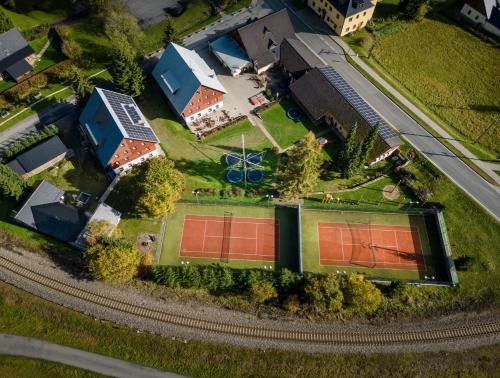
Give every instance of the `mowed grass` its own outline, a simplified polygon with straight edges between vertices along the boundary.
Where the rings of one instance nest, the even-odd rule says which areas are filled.
[[[4,377],[29,378],[35,377],[40,378],[93,378],[104,377],[102,375],[79,369],[65,365],[48,361],[34,359],[21,357],[7,356],[1,355],[0,358],[0,376]]]
[[[296,270],[298,266],[297,231],[296,210],[291,208],[279,208],[235,205],[184,203],[178,203],[174,214],[168,216],[161,256],[159,260],[159,265],[180,265],[182,261],[194,264],[226,264],[233,268],[260,268],[272,266]],[[181,243],[183,235],[184,219],[186,215],[224,216],[227,211],[234,217],[276,219],[279,223],[279,237],[278,241],[279,255],[279,261],[275,263],[269,261],[245,260],[229,260],[227,263],[219,258],[195,258],[179,256]],[[203,235],[196,235],[197,238]]]
[[[49,12],[44,11],[40,10],[33,10],[28,12],[24,14],[17,13],[5,8],[0,5],[0,9],[11,19],[13,23],[18,29],[22,30],[26,30],[44,23],[52,23],[61,20],[70,14],[70,6],[54,8]]]
[[[431,218],[426,216],[404,214],[361,211],[354,210],[350,211],[303,209],[302,214],[303,267],[304,271],[315,272],[334,272],[338,271],[361,272],[371,278],[404,279],[421,280],[426,276],[436,276],[438,280],[446,280],[446,273],[443,268],[442,254],[436,230],[431,229],[436,226]],[[378,265],[373,268],[361,266],[348,266],[320,265],[320,256],[318,226],[319,222],[354,224],[407,226],[417,227],[419,232],[421,246],[427,271],[417,271],[397,269],[385,269]]]
[[[180,37],[183,37],[215,21],[220,18],[220,15],[212,15],[209,3],[201,0],[188,1],[186,9],[179,17],[172,17],[177,32]],[[147,48],[150,52],[164,46],[163,38],[167,20],[163,20],[163,21],[144,30],[147,40],[148,45]]]
[[[169,158],[175,161],[176,167],[184,173],[187,182],[186,195],[191,198],[193,189],[208,188],[220,189],[232,187],[224,178],[227,167],[223,159],[224,155],[231,152],[242,153],[242,134],[245,139],[246,152],[265,152],[264,159],[262,166],[266,179],[259,187],[269,187],[277,164],[277,157],[272,150],[272,145],[261,132],[247,121],[243,121],[213,134],[202,141],[197,141],[194,135],[175,120],[167,102],[159,92],[154,83],[150,83],[145,93],[138,101],[141,109],[150,122],[156,134],[159,138],[163,149]]]
[[[492,62],[500,62],[500,51],[498,47],[473,35],[444,17],[436,14],[434,19],[425,19],[419,23],[409,23],[399,26],[396,33],[383,37],[373,50],[373,57],[380,66],[424,105],[438,116],[452,134],[475,153],[484,158],[498,158],[500,154],[500,127],[490,127],[494,117],[500,115],[500,81],[491,79],[500,77],[500,65]],[[476,145],[474,141],[489,128]]]
[[[293,102],[289,100],[283,100],[260,114],[266,128],[276,141],[282,148],[286,148],[297,142],[305,136],[309,131],[318,132],[325,129],[321,126],[315,126],[309,121],[305,115],[302,115],[299,121],[294,121],[287,117],[287,110],[291,108],[297,108],[297,105]]]
[[[496,375],[498,369],[499,345],[460,352],[445,353],[368,354],[345,354],[339,355],[292,352],[271,349],[261,350],[189,340],[174,340],[134,330],[108,322],[98,320],[46,301],[4,283],[0,281],[0,332],[39,338],[52,342],[77,348],[192,377],[294,377],[298,376],[316,378],[362,376],[382,377],[431,376],[447,378],[462,376],[487,377]]]

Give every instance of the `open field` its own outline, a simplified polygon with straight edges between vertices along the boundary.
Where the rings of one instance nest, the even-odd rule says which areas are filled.
[[[276,141],[282,148],[287,148],[301,139],[306,135],[308,131],[312,131],[316,133],[323,130],[324,128],[320,126],[314,126],[304,114],[298,122],[296,122],[287,117],[286,113],[289,108],[298,106],[289,100],[282,100],[281,102],[264,111],[260,114],[266,128]]]
[[[495,375],[498,370],[498,355],[500,351],[500,345],[452,353],[424,353],[352,355],[328,355],[241,348],[218,344],[205,343],[191,340],[186,342],[144,333],[90,317],[48,302],[4,283],[0,281],[0,332],[40,338],[52,342],[73,347],[188,376],[205,377],[262,377],[266,376],[285,377],[295,377],[299,374],[305,377],[324,378],[340,375],[347,377],[352,376],[376,376],[395,377],[424,375],[430,377],[448,378],[459,376],[487,377]]]
[[[234,268],[250,268],[277,267],[293,269],[297,269],[297,233],[296,210],[288,208],[274,208],[250,206],[224,205],[217,205],[178,203],[174,214],[167,217],[167,223],[161,256],[158,262],[162,265],[178,265],[182,262],[189,262],[195,264],[227,264]],[[233,218],[226,226],[224,217],[229,212]]]
[[[399,26],[394,34],[384,36],[374,48],[372,58],[374,62],[418,100],[417,105],[422,105],[423,110],[434,113],[438,120],[453,136],[481,158],[497,159],[500,154],[500,127],[492,127],[486,131],[500,111],[500,86],[497,81],[489,78],[500,76],[500,66],[489,63],[500,60],[500,53],[496,46],[473,35],[449,19],[437,14],[419,23],[409,23]],[[475,143],[484,131],[486,133]]]
[[[3,12],[11,19],[15,26],[21,30],[25,30],[36,26],[41,24],[48,23],[52,23],[63,19],[69,15],[70,7],[66,7],[62,6],[58,8],[51,8],[50,13],[42,10],[33,10],[24,14],[17,13],[0,6]]]
[[[437,280],[447,280],[442,261],[442,254],[437,233],[437,226],[431,217],[416,215],[374,212],[302,209],[303,266],[305,271],[318,272],[335,272],[340,269],[350,272],[362,272],[372,278],[395,278],[421,280],[426,276],[436,276]]]
[[[90,372],[65,365],[42,360],[31,359],[29,358],[9,356],[0,356],[0,376],[6,377],[27,378],[35,377],[40,378],[94,378],[103,377],[102,375]]]

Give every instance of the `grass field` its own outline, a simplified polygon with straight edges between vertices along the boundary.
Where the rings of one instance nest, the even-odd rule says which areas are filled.
[[[164,265],[180,265],[181,261],[189,261],[193,264],[205,264],[222,263],[221,259],[181,257],[179,256],[184,224],[184,219],[186,215],[223,216],[225,212],[233,213],[233,217],[248,218],[258,218],[275,219],[279,221],[279,236],[278,240],[279,250],[279,263],[272,264],[268,261],[263,261],[229,260],[228,265],[234,268],[261,268],[272,265],[278,267],[293,269],[297,270],[297,241],[296,237],[297,233],[296,210],[289,208],[280,208],[248,206],[226,205],[216,205],[177,203],[175,213],[167,217],[167,224],[159,264]]]
[[[194,377],[290,377],[305,377],[324,378],[336,376],[349,377],[375,376],[386,377],[419,376],[449,378],[460,376],[487,377],[494,376],[498,370],[499,345],[451,353],[368,354],[345,354],[341,355],[313,354],[267,349],[252,349],[188,340],[165,338],[96,319],[43,300],[0,281],[0,332],[33,337],[148,366]],[[22,366],[16,373],[22,377]],[[0,376],[5,367],[0,363]],[[24,376],[33,377],[29,372]]]
[[[287,110],[292,107],[298,107],[291,100],[284,100],[279,103],[266,110],[260,114],[266,128],[276,141],[282,148],[287,148],[301,139],[311,130],[316,133],[325,129],[321,126],[315,126],[309,121],[305,115],[302,116],[298,123],[288,118],[286,114]]]
[[[86,371],[65,365],[42,360],[33,359],[21,357],[7,356],[0,356],[0,376],[4,377],[29,378],[33,377],[42,378],[94,378],[103,377],[102,375]]]
[[[0,6],[3,12],[11,19],[15,26],[21,30],[25,30],[36,26],[41,24],[48,23],[52,23],[60,20],[64,18],[69,15],[70,7],[65,8],[64,6],[57,8],[51,9],[50,13],[45,11],[39,10],[35,10],[22,14],[11,11],[5,8]]]
[[[437,280],[448,280],[443,267],[442,257],[436,225],[432,217],[403,214],[390,213],[351,211],[335,211],[308,209],[302,209],[302,250],[304,271],[317,272],[334,272],[338,270],[352,272],[364,272],[369,278],[410,279],[417,280],[424,279],[424,275],[435,276]],[[318,222],[353,224],[383,225],[400,226],[409,226],[417,228],[420,236],[420,243],[426,266],[426,271],[394,269],[386,269],[358,266],[354,267],[327,265],[320,265],[319,258]]]
[[[476,145],[474,141],[493,123],[493,117],[500,115],[500,86],[497,80],[489,79],[500,75],[500,65],[489,63],[500,61],[500,54],[498,47],[473,35],[449,19],[438,14],[419,23],[409,23],[399,26],[396,33],[383,37],[373,50],[373,60],[423,105],[423,111],[427,109],[434,113],[449,132],[479,157],[486,159],[498,158],[500,154],[500,127],[491,127]]]
[[[231,126],[208,137],[201,142],[196,140],[193,134],[175,120],[166,101],[159,92],[154,83],[150,83],[145,93],[138,101],[139,106],[150,122],[161,143],[163,149],[170,159],[174,160],[178,169],[184,173],[187,182],[186,197],[192,197],[191,191],[195,189],[206,188],[222,189],[231,187],[225,178],[226,165],[222,159],[224,154],[231,152],[241,152],[241,136],[244,135],[247,152],[255,152],[266,151],[263,163],[263,170],[265,174],[265,182],[258,187],[265,188],[270,186],[277,163],[277,157],[272,150],[272,145],[258,128],[254,127],[247,121],[243,121],[236,125]]]

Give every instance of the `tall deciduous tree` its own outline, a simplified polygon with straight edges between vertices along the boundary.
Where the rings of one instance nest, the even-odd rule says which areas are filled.
[[[14,26],[10,18],[0,9],[0,33],[2,33],[14,27]]]
[[[0,194],[5,197],[11,197],[17,200],[21,197],[23,193],[25,188],[25,184],[22,178],[8,166],[0,163]]]
[[[112,75],[115,83],[120,91],[131,96],[137,96],[141,94],[144,88],[144,76],[142,70],[137,62],[135,53],[132,47],[122,38],[122,42],[113,54],[113,64]]]
[[[125,10],[113,10],[106,13],[104,29],[106,34],[111,41],[113,46],[122,46],[124,39],[132,49],[134,53],[134,58],[144,53],[144,48],[146,39],[143,32],[139,26],[136,18],[130,14]]]
[[[145,212],[148,216],[155,217],[161,216],[174,210],[174,201],[180,198],[180,196],[185,187],[185,179],[181,172],[175,169],[174,162],[163,156],[150,159],[136,169],[139,169],[137,180],[139,192],[139,198],[137,204],[139,210]]]
[[[85,254],[85,259],[87,267],[93,278],[99,280],[119,283],[128,281],[134,277],[138,272],[138,267],[140,260],[140,256],[130,242],[124,239],[116,239],[108,237],[100,237],[95,243],[88,248]]]
[[[280,191],[285,198],[296,199],[308,194],[313,190],[319,180],[320,170],[320,166],[322,161],[321,152],[321,147],[314,134],[315,133],[309,132],[296,146],[288,151],[288,161],[286,167],[281,175],[281,182]]]
[[[167,17],[164,32],[164,41],[165,45],[167,45],[172,42],[172,43],[181,44],[182,42],[181,38],[179,36],[174,23],[171,17]]]

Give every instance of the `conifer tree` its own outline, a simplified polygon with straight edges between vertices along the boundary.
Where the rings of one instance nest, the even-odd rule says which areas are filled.
[[[135,52],[127,42],[123,38],[122,42],[113,54],[113,66],[112,75],[115,83],[120,92],[133,96],[137,96],[141,94],[144,88],[144,76],[142,70],[138,64],[135,57]]]
[[[373,148],[374,144],[380,128],[378,122],[373,129],[370,132],[367,137],[364,141],[361,149],[358,164],[358,169],[361,169],[363,165],[368,159],[370,153]]]

